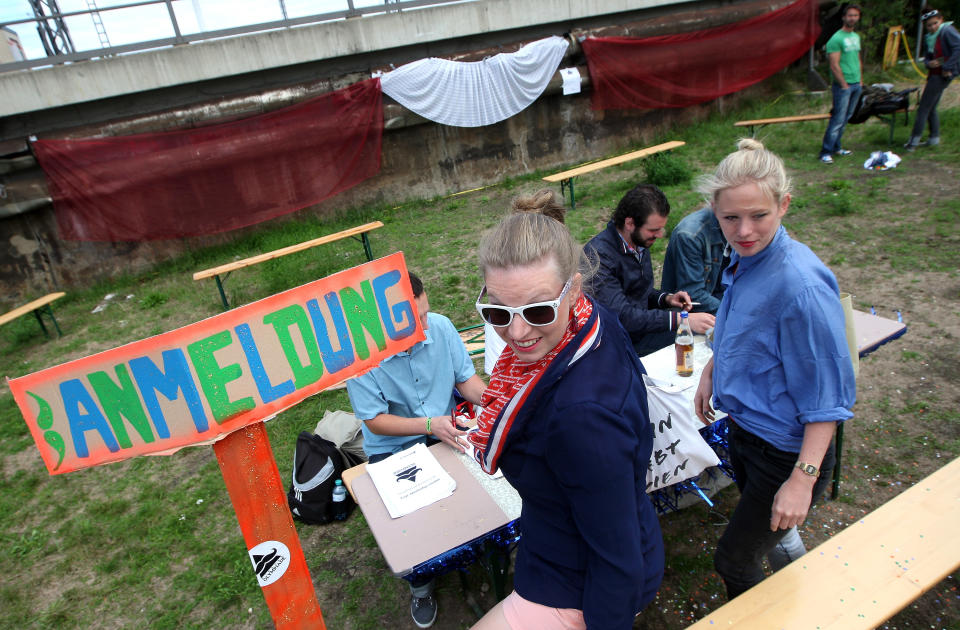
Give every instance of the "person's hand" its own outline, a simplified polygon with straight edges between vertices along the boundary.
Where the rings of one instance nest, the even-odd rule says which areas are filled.
[[[712,370],[705,369],[702,374],[694,399],[694,408],[697,416],[703,424],[708,425],[714,421],[715,417],[715,413],[712,407],[711,402],[713,385],[712,384]]]
[[[715,316],[709,313],[690,313],[688,316],[692,331],[697,334],[703,334],[715,325]]]
[[[675,293],[669,294],[664,298],[664,302],[669,306],[677,309],[689,311],[693,306],[692,301],[688,293],[684,291],[679,291]]]
[[[811,503],[813,488],[817,478],[806,474],[798,470],[794,470],[789,478],[783,483],[775,496],[771,511],[770,530],[774,531],[786,529],[799,525],[804,521]]]
[[[849,84],[845,82],[840,83],[841,89],[845,91],[849,89]]]
[[[465,452],[465,448],[466,440],[465,436],[467,432],[459,430],[455,426],[450,415],[432,417],[431,422],[431,430],[434,437],[449,445],[460,452]]]
[[[927,66],[931,68],[937,68],[942,66],[942,62],[938,57],[937,59],[933,59],[928,62]]]

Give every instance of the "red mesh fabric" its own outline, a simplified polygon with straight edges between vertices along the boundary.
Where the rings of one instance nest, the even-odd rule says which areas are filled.
[[[379,172],[383,123],[381,90],[378,77],[271,113],[197,129],[98,139],[64,140],[39,140],[32,145],[39,163],[47,175],[61,236],[65,239],[91,241],[137,241],[206,235],[251,225],[312,205],[347,189]]]
[[[816,0],[798,0],[784,8],[737,23],[700,31],[640,39],[623,37],[587,38],[582,43],[591,76],[593,109],[674,108],[689,106],[738,91],[775,73],[799,58],[813,45],[819,33]]]

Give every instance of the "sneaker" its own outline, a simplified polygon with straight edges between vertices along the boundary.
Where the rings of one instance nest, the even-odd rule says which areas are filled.
[[[904,145],[904,149],[908,152],[913,152],[917,149],[919,145],[915,144],[908,143]]]
[[[930,147],[931,146],[935,146],[939,145],[940,141],[939,137],[931,137],[925,141],[920,143],[920,146]]]
[[[415,597],[411,597],[411,603],[410,608],[412,617],[418,628],[428,628],[433,625],[437,616],[438,608],[436,600],[432,594],[421,598]]]
[[[834,154],[837,155],[842,156],[846,156],[852,154],[852,150],[840,149]]]
[[[908,151],[912,151],[916,149],[920,144],[919,138],[913,137],[906,143],[902,146]]]
[[[823,155],[819,158],[822,163],[827,164],[833,164],[834,161],[831,155]]]

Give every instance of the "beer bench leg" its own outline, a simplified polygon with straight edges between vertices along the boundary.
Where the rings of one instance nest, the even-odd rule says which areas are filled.
[[[223,284],[226,280],[229,275],[229,273],[224,276],[223,283],[221,280],[219,274],[214,276],[215,281],[221,298],[224,311],[231,310],[224,290]]]
[[[561,180],[561,193],[563,197],[564,195],[565,188],[569,187],[570,192],[570,196],[571,210],[576,210],[575,200],[574,185],[573,178],[569,178],[565,180]]]
[[[478,620],[482,618],[485,614],[471,591],[467,582],[466,573],[465,569],[461,568],[456,572],[458,573],[465,602],[475,615]]]
[[[492,543],[488,543],[488,550],[489,570],[493,583],[495,596],[499,602],[506,597],[506,583],[510,562],[510,553],[508,549],[503,549]]]
[[[52,304],[47,304],[43,309],[50,318],[54,325],[56,332],[57,330],[58,337],[62,337],[62,332],[55,318],[52,307]]]
[[[360,235],[360,239],[356,236],[349,237],[362,243],[366,257],[368,261],[373,261],[373,256],[371,246],[368,238],[368,234],[369,233],[365,232]]]
[[[41,317],[40,308],[32,310],[42,330],[47,338],[50,338],[50,335]]]

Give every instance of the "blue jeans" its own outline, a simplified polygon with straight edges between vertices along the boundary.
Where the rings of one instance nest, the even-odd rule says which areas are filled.
[[[719,542],[714,559],[715,567],[725,583],[728,597],[732,599],[765,579],[762,563],[763,558],[772,552],[776,556],[781,542],[791,545],[797,542],[791,529],[770,530],[771,510],[775,494],[791,475],[799,453],[783,451],[729,421],[729,446],[730,460],[741,497]],[[834,447],[831,443],[820,467],[820,476],[814,486],[811,503],[815,502],[823,493],[829,484],[835,462]],[[771,562],[775,569],[780,568]],[[795,558],[783,558],[788,561]]]
[[[841,138],[847,122],[853,114],[857,106],[862,89],[861,83],[849,83],[847,89],[841,88],[835,81],[832,85],[833,107],[828,126],[824,136],[820,157],[831,155],[841,150]]]

